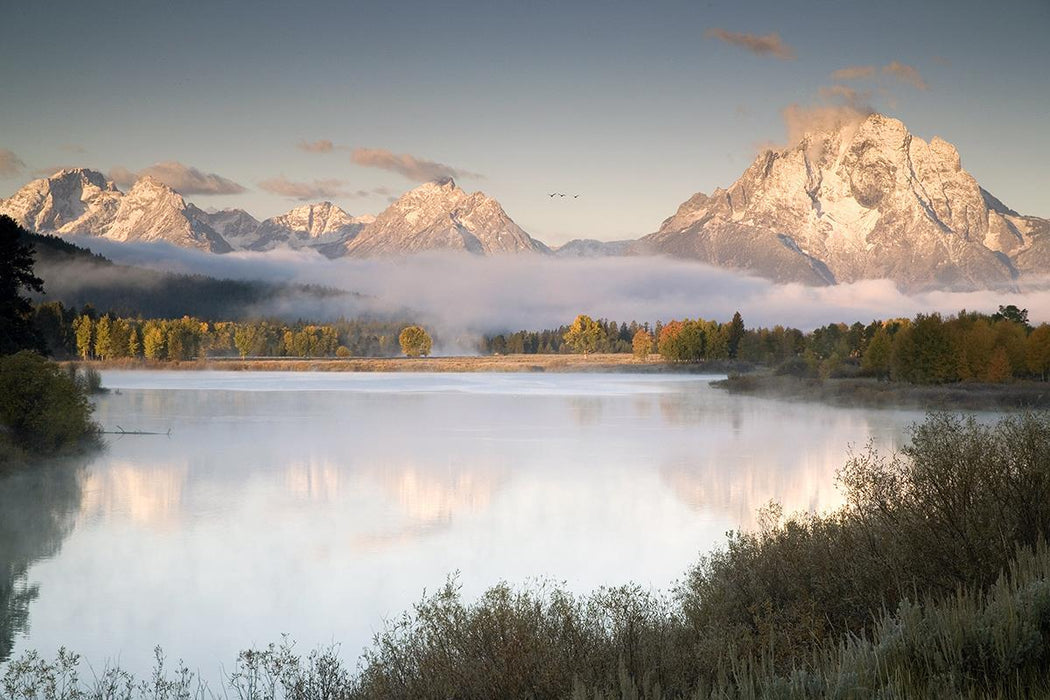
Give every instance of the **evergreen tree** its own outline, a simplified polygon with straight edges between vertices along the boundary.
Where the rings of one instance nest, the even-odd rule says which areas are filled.
[[[741,315],[739,311],[735,312],[729,325],[727,338],[728,348],[728,357],[735,360],[738,356],[740,343],[744,336],[745,330]]]
[[[33,269],[35,256],[34,249],[22,240],[23,235],[28,235],[14,220],[7,216],[0,216],[0,355],[15,353],[22,349],[45,350],[42,341],[32,323],[32,304],[23,292],[43,293],[43,281],[35,275]]]

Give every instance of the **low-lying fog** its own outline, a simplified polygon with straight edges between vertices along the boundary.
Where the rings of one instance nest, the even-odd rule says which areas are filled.
[[[621,257],[564,259],[525,255],[484,258],[458,253],[429,253],[393,259],[327,259],[312,251],[242,252],[220,255],[159,244],[128,244],[93,238],[74,241],[119,263],[224,278],[326,285],[355,292],[361,295],[309,302],[276,300],[263,313],[320,320],[364,314],[403,314],[442,330],[446,338],[469,333],[551,328],[570,322],[579,312],[620,321],[702,317],[726,321],[738,309],[749,326],[789,325],[806,330],[831,322],[851,322],[932,312],[955,313],[962,309],[995,312],[1001,303],[1027,308],[1034,323],[1050,319],[1050,286],[1045,278],[1024,281],[1022,293],[996,291],[903,293],[889,280],[873,280],[827,287],[808,287],[796,284],[782,285],[694,262],[653,257]]]

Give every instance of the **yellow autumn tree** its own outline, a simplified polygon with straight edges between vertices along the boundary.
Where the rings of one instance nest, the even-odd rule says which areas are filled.
[[[419,326],[409,326],[402,330],[399,336],[399,343],[403,353],[408,357],[429,356],[432,346],[432,339],[425,329]]]

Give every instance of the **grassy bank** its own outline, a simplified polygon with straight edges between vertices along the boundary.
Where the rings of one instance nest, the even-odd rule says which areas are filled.
[[[270,358],[247,359],[235,358],[213,358],[190,361],[153,362],[142,360],[93,361],[80,364],[103,369],[223,370],[234,371],[319,371],[342,372],[603,372],[716,374],[745,369],[744,364],[725,361],[716,361],[687,364],[667,364],[656,355],[641,361],[630,354],[603,354],[525,354],[478,356],[440,356],[417,358]]]
[[[851,457],[838,476],[846,504],[832,513],[783,517],[774,504],[763,512],[758,532],[730,534],[726,546],[696,563],[676,588],[664,594],[629,585],[577,596],[558,584],[493,587],[476,601],[464,601],[454,579],[385,627],[355,669],[334,648],[301,655],[288,643],[244,651],[215,688],[208,688],[189,670],[159,666],[155,675],[140,682],[116,669],[97,672],[85,683],[74,677],[79,666],[68,653],[47,661],[30,654],[7,665],[1,687],[10,698],[206,698],[690,698],[1047,697],[1050,692],[1050,553],[1044,541],[1050,528],[1050,417],[1021,414],[989,426],[947,415],[933,415],[914,430],[909,446],[890,456],[869,449]]]
[[[831,378],[827,379],[803,378],[763,373],[735,375],[712,384],[733,394],[822,402],[840,406],[907,407],[928,410],[982,410],[1050,409],[1050,383],[1033,381],[1018,381],[992,384],[971,382],[936,385],[924,385],[885,381],[869,378]]]

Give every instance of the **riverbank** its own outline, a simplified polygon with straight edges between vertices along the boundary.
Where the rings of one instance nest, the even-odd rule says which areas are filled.
[[[919,385],[865,378],[831,378],[825,380],[772,375],[766,372],[732,376],[724,380],[714,382],[713,386],[735,394],[772,398],[821,402],[843,406],[892,407],[916,408],[930,410],[997,410],[1050,409],[1050,384],[1042,382],[1020,381],[1005,384],[959,383],[940,385]]]
[[[474,372],[649,373],[722,374],[747,370],[748,366],[735,362],[715,361],[691,364],[667,364],[657,354],[644,361],[629,354],[611,354],[527,354],[476,356],[442,356],[419,358],[211,358],[189,361],[158,362],[126,359],[107,361],[90,361],[82,364],[99,369],[217,370],[234,371],[383,372],[419,372],[470,373]]]

